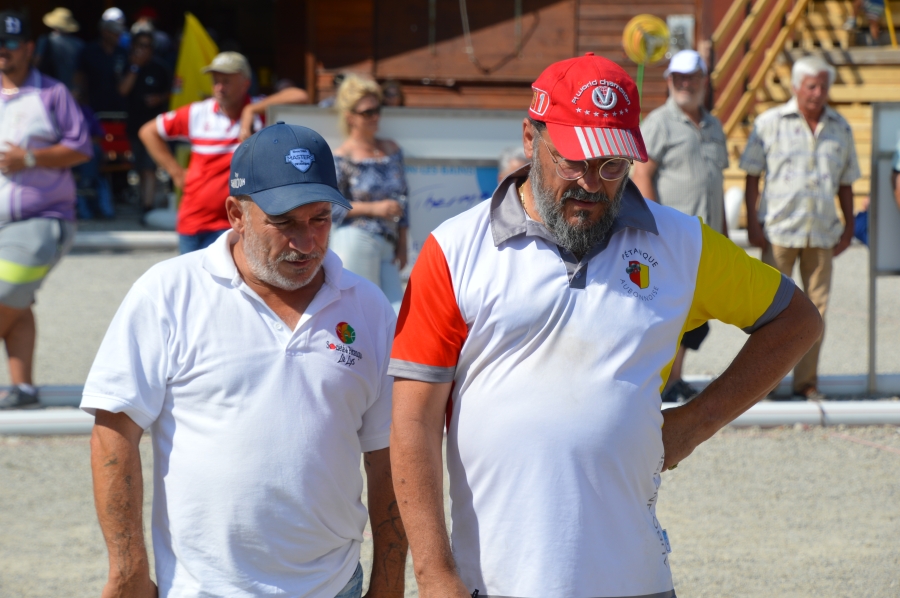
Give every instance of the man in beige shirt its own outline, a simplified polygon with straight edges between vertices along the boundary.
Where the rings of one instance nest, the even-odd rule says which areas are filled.
[[[790,276],[798,260],[805,292],[824,317],[829,296],[832,272],[832,260],[849,246],[853,236],[853,194],[851,185],[860,175],[851,128],[844,118],[828,106],[828,91],[835,78],[835,69],[817,57],[805,57],[795,63],[792,70],[793,98],[784,105],[768,110],[757,118],[739,165],[747,172],[746,191],[748,233],[750,244],[763,249],[762,260]],[[818,389],[817,372],[821,338],[795,367],[793,385],[794,398],[801,400],[824,398]],[[766,183],[758,211],[759,183],[762,172],[766,172]],[[838,217],[834,200],[836,194],[839,199],[843,222]]]

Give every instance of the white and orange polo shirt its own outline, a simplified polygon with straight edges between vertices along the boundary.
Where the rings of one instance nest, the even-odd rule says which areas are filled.
[[[431,382],[453,382],[448,418],[447,456],[452,504],[452,547],[463,582],[480,597],[674,597],[665,536],[655,514],[663,458],[661,392],[683,333],[715,318],[751,332],[769,322],[787,306],[793,294],[794,282],[757,260],[695,218],[645,200],[630,180],[623,195],[621,211],[607,240],[581,259],[558,247],[552,234],[541,224],[526,217],[515,189],[527,172],[528,166],[505,179],[490,200],[440,225],[426,241],[411,276],[398,321],[389,374],[396,377]]]
[[[227,229],[231,227],[225,209],[225,200],[229,194],[228,176],[232,156],[239,144],[240,120],[232,120],[219,106],[215,99],[209,98],[157,116],[156,121],[157,130],[162,139],[188,141],[191,145],[190,165],[187,172],[176,228],[179,234],[188,235]],[[265,125],[261,116],[255,116],[252,130],[257,131]],[[256,102],[263,98],[247,96],[246,103]]]

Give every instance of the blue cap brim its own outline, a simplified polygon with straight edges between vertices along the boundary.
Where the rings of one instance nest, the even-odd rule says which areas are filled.
[[[349,201],[336,189],[326,184],[309,182],[286,185],[265,190],[250,194],[251,199],[267,214],[272,216],[284,214],[296,208],[307,204],[319,202],[329,202],[350,210],[351,206]]]

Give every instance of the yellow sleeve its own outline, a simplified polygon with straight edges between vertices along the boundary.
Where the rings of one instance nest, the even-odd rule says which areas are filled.
[[[682,333],[692,330],[709,320],[714,319],[737,326],[749,333],[771,321],[788,305],[793,294],[794,283],[775,269],[750,256],[729,239],[702,223],[702,248],[693,300]]]

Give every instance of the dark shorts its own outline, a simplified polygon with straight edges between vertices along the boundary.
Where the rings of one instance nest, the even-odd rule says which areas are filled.
[[[138,172],[150,170],[155,171],[157,167],[146,148],[137,135],[129,135],[129,141],[134,160],[134,167]]]
[[[681,345],[686,348],[697,351],[710,331],[709,323],[705,323],[697,328],[684,333],[681,341]]]

